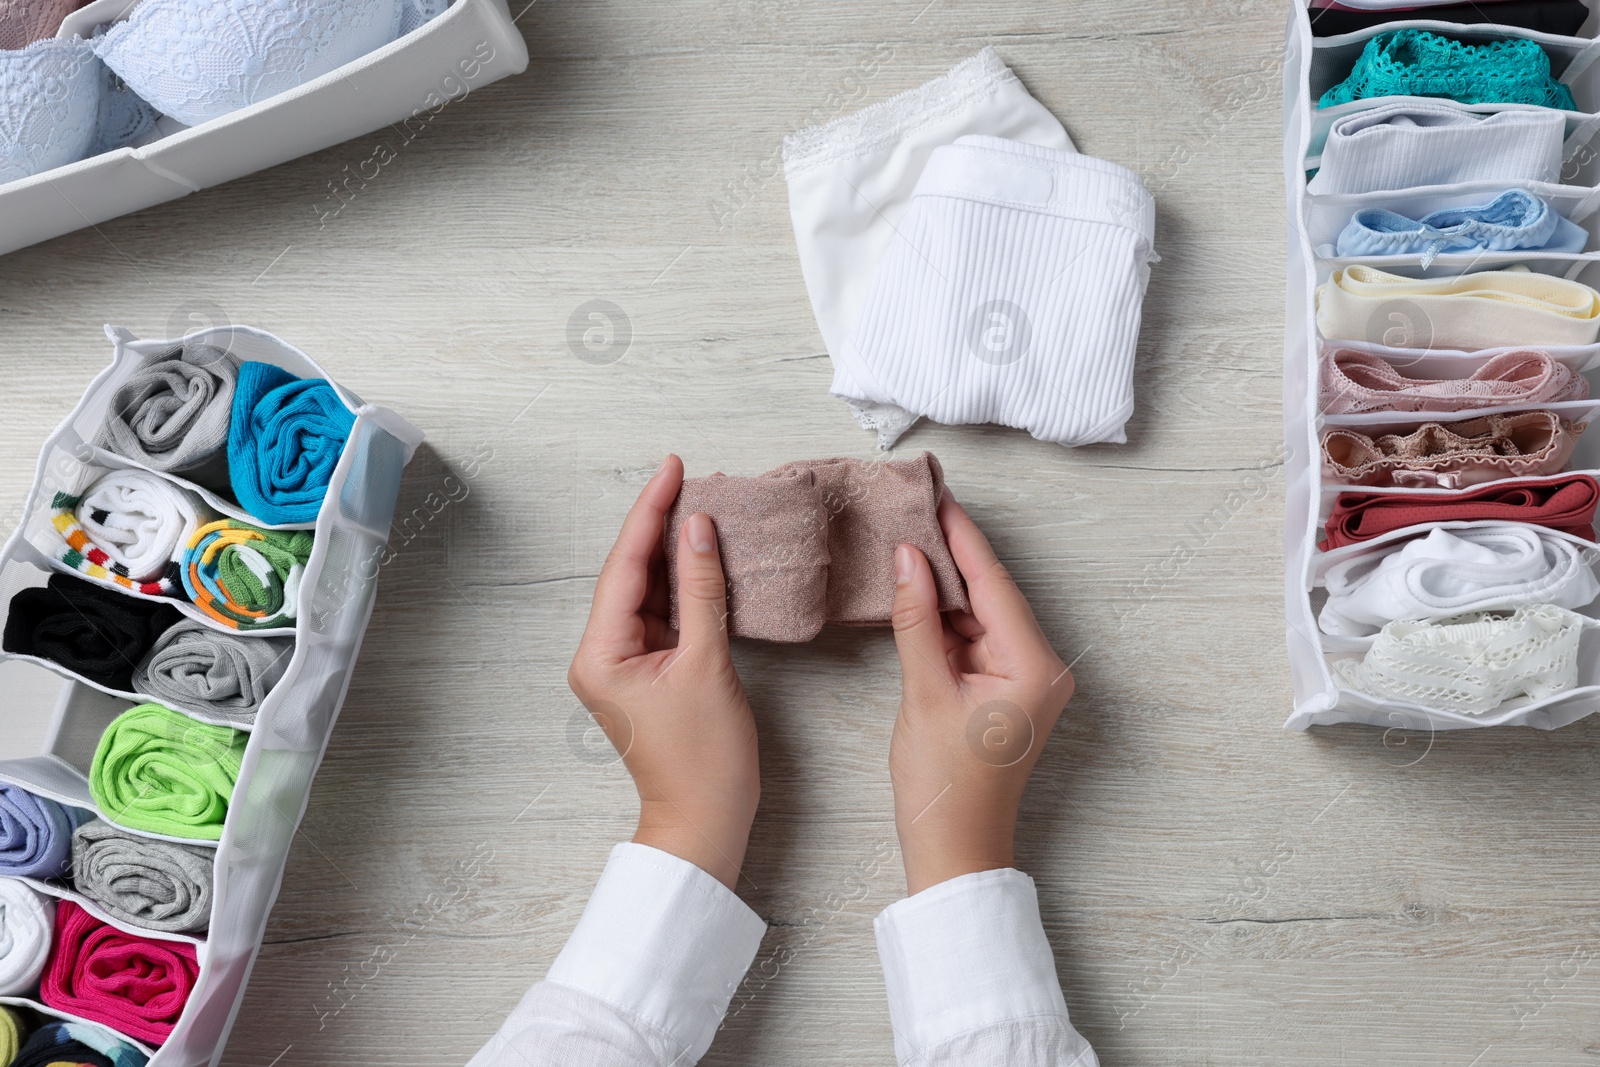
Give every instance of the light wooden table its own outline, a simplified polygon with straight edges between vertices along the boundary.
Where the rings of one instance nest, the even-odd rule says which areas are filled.
[[[784,134],[917,85],[991,42],[1087,152],[1139,168],[1159,200],[1158,251],[1139,354],[1138,407],[1127,446],[1067,450],[1005,429],[921,427],[904,444],[938,452],[954,489],[987,529],[1078,677],[1078,695],[1043,757],[1024,806],[1019,862],[1035,876],[1072,1016],[1108,1065],[1575,1065],[1600,1063],[1599,721],[1548,734],[1488,731],[1417,738],[1352,727],[1281,733],[1290,698],[1282,631],[1279,445],[1283,237],[1279,2],[889,0],[884,3],[536,0],[519,19],[534,58],[529,72],[453,104],[324,223],[330,188],[392,138],[383,133],[0,259],[6,385],[0,397],[0,500],[21,501],[39,443],[108,357],[102,321],[161,336],[217,318],[258,325],[298,343],[364,396],[399,408],[431,438],[407,474],[395,543],[363,655],[306,816],[225,1065],[460,1065],[559,951],[612,844],[630,834],[635,798],[626,774],[590,745],[564,677],[603,554],[644,477],[672,449],[696,472],[755,473],[793,458],[869,454],[872,442],[826,392],[830,374],[797,268],[778,151]],[[893,1063],[871,917],[901,894],[884,758],[899,688],[888,634],[845,632],[801,648],[741,647],[736,654],[762,726],[764,789],[745,897],[772,925],[757,967],[705,1062],[725,1067]],[[568,348],[568,318],[596,298],[623,309],[632,339],[620,362],[591,366]]]

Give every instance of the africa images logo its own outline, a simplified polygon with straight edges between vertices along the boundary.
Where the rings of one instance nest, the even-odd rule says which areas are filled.
[[[1018,305],[1006,299],[993,299],[977,307],[968,318],[965,330],[966,344],[973,355],[981,361],[996,366],[1005,366],[1021,360],[1029,351],[1033,332],[1030,318]]]

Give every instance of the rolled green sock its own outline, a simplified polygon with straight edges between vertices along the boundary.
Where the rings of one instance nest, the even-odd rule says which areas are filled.
[[[313,533],[305,530],[264,530],[230,518],[200,526],[190,539],[180,561],[181,582],[196,607],[221,624],[242,631],[294,626],[298,613],[301,580],[313,546]]]
[[[24,1036],[24,1030],[21,1017],[14,1009],[0,1005],[0,1064],[10,1064],[16,1057]]]
[[[90,768],[90,792],[103,815],[131,829],[196,840],[219,840],[249,735],[230,728],[205,724],[158,704],[150,703],[131,708],[113,721],[101,738]]]

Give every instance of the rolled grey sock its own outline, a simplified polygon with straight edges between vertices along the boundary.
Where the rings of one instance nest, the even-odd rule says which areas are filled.
[[[180,474],[209,487],[227,488],[226,447],[239,359],[213,346],[196,345],[174,350],[135,373],[115,391],[98,445],[158,471]]]
[[[234,725],[252,725],[263,698],[282,677],[293,653],[292,637],[256,637],[222,633],[194,620],[184,620],[164,631],[133,673],[132,690],[169,703],[176,708],[214,716]]]
[[[208,928],[212,903],[215,850],[129,834],[96,818],[75,830],[72,843],[72,879],[77,891],[118,919],[156,932],[175,933],[198,933]]]

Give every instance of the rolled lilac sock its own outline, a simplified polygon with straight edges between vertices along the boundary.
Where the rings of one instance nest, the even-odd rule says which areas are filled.
[[[57,803],[12,785],[0,784],[0,876],[52,879],[65,876],[71,868],[71,842],[74,829],[90,818],[91,812]]]

